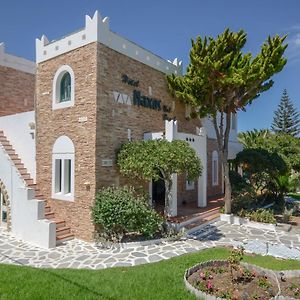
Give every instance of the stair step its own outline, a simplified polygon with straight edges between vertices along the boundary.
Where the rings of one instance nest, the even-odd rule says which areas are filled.
[[[60,243],[74,239],[74,235],[71,233],[67,233],[69,234],[60,235],[56,236],[56,238],[57,244],[61,244]]]
[[[1,144],[4,146],[11,146],[11,145],[7,139],[2,141],[1,140]]]
[[[11,155],[16,154],[15,150],[11,148],[12,149],[6,149],[4,150],[8,153],[7,154]]]
[[[51,207],[49,206],[45,206],[45,213],[47,213],[51,212]],[[36,198],[39,196],[35,196]]]
[[[205,221],[210,221],[219,217],[220,215],[220,213],[215,213],[217,214],[213,214],[205,218]]]
[[[33,184],[34,183],[33,179],[29,178],[31,179],[24,179],[26,183],[27,186],[29,186]]]
[[[15,160],[18,160],[19,158],[20,157],[16,154],[9,154],[10,158],[15,162]]]
[[[56,235],[59,236],[71,233],[70,227],[68,227],[64,226],[66,227],[61,227],[56,229]]]
[[[55,215],[54,212],[48,212],[46,213],[45,214],[45,218],[49,219],[53,219]]]
[[[34,183],[32,184],[28,184],[27,186],[31,188],[34,188],[34,190],[37,185]]]
[[[66,223],[65,221],[61,220],[54,220],[54,221],[56,224],[56,229],[60,228],[65,227]]]
[[[21,174],[24,180],[27,179],[31,179],[31,177],[29,173],[23,173],[25,174]]]
[[[22,164],[23,164],[21,160],[20,158],[15,158],[17,159],[12,159],[12,161],[13,161],[15,165]],[[25,165],[23,165],[23,166],[24,166]]]

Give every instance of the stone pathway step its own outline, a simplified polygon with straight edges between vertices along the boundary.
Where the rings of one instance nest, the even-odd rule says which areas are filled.
[[[56,238],[56,244],[59,245],[64,242],[74,239],[74,235],[71,233],[67,233],[69,234],[65,234],[57,235]]]

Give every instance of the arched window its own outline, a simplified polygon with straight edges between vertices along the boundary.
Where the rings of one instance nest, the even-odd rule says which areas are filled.
[[[74,200],[74,168],[75,150],[74,145],[71,139],[66,136],[60,136],[55,142],[53,147],[52,156],[52,198],[56,199],[65,200]]]
[[[62,77],[60,84],[60,97],[59,102],[71,101],[71,77],[69,73],[67,71]]]
[[[218,160],[218,153],[217,151],[213,151],[212,154],[212,186],[214,186],[218,185],[219,176],[218,176],[219,171]]]
[[[53,81],[53,109],[57,109],[69,107],[74,105],[75,89],[75,80],[74,73],[71,67],[67,65],[62,65],[56,72]]]

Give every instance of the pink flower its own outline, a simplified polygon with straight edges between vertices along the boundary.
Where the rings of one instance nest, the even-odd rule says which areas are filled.
[[[201,279],[205,278],[205,275],[202,271],[200,274],[200,278],[203,278]]]
[[[208,280],[207,285],[207,287],[209,290],[213,289],[213,285],[211,281],[212,280]]]

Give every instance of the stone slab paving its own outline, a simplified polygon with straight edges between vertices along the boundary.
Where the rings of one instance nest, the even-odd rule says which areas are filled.
[[[144,246],[135,246],[131,248],[116,247],[104,248],[98,247],[92,244],[81,241],[75,239],[53,249],[43,249],[21,241],[11,235],[2,229],[0,229],[0,263],[23,265],[48,268],[75,268],[102,269],[110,267],[123,266],[131,266],[155,262],[217,246],[231,245],[236,246],[242,245],[247,251],[264,255],[272,255],[278,257],[300,259],[300,232],[294,231],[288,233],[283,231],[277,230],[272,231],[255,229],[242,226],[230,225],[220,221],[208,225],[189,235],[187,240],[170,241]]]

